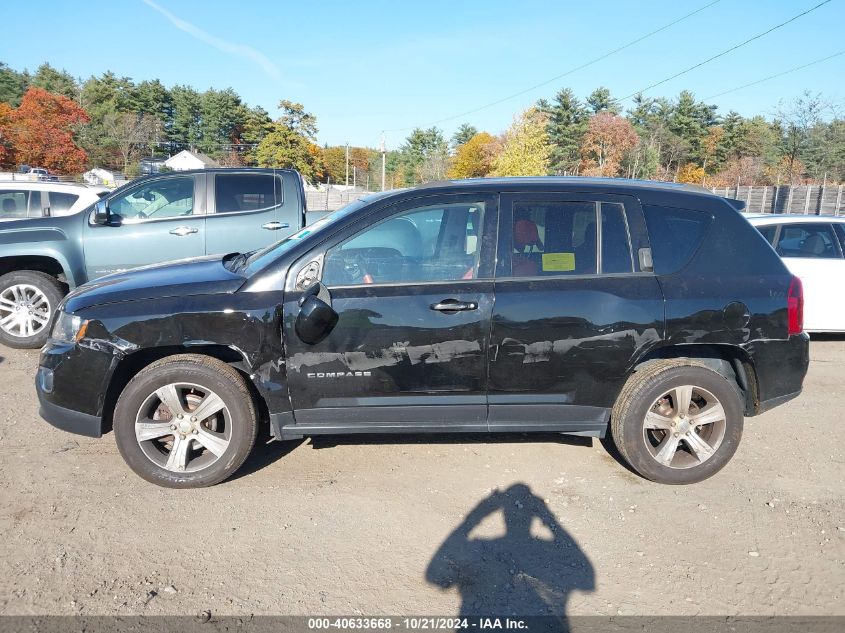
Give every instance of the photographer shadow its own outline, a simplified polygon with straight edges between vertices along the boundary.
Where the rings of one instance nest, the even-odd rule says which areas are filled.
[[[566,630],[566,606],[570,593],[575,590],[592,591],[595,587],[595,574],[592,564],[575,541],[554,518],[546,503],[525,484],[516,484],[503,491],[496,491],[479,503],[441,545],[427,567],[425,580],[444,589],[457,588],[461,596],[460,616],[546,616],[556,629]],[[471,535],[486,519],[500,511],[503,516],[506,534],[493,538]]]

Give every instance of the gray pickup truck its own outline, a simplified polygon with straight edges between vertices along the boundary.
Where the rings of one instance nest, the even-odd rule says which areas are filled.
[[[305,196],[301,176],[294,170],[252,169],[237,168],[174,172],[144,177],[121,187],[80,213],[64,217],[35,218],[8,223],[0,228],[0,342],[16,348],[38,348],[46,341],[55,309],[67,291],[95,278],[148,264],[214,254],[251,251],[271,244],[302,228],[306,222]]]

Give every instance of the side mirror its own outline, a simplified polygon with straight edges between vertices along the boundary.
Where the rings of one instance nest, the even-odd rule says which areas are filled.
[[[93,220],[95,224],[106,225],[110,224],[110,215],[107,200],[101,199],[96,202],[94,207]]]
[[[299,301],[300,308],[295,323],[295,331],[299,338],[307,344],[315,344],[325,339],[338,322],[339,316],[331,306],[331,299],[328,290],[321,282],[317,282],[304,291]]]

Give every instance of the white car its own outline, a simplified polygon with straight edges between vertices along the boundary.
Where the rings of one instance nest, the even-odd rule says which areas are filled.
[[[20,181],[0,181],[0,221],[16,220],[30,218],[71,215],[91,205],[110,190],[104,187],[94,187],[80,184],[43,181],[30,182]]]
[[[845,332],[845,295],[842,291],[842,285],[845,278],[845,217],[765,214],[745,214],[747,218],[772,245],[792,273],[802,280],[804,295],[804,328],[810,332]]]

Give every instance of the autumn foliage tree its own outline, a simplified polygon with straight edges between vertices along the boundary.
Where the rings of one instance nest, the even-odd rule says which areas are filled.
[[[685,163],[679,170],[677,177],[677,181],[683,183],[701,185],[705,177],[705,172],[704,168],[693,163]]]
[[[591,117],[581,145],[582,174],[589,176],[614,176],[618,173],[622,160],[628,152],[637,146],[639,137],[629,121],[617,115],[605,111]]]
[[[491,171],[494,157],[497,150],[497,139],[486,132],[478,132],[464,143],[458,146],[455,154],[452,158],[447,176],[451,178],[470,178],[487,176]]]
[[[548,174],[550,159],[550,149],[547,130],[547,115],[536,108],[532,108],[515,118],[513,123],[504,136],[501,151],[494,161],[492,174],[496,176],[542,176]]]
[[[255,158],[259,166],[290,168],[296,169],[307,179],[311,180],[322,177],[322,168],[323,158],[321,150],[314,142],[317,133],[316,118],[313,114],[306,112],[303,105],[286,100],[282,100],[279,105],[283,115],[273,123],[269,131],[255,150]]]
[[[13,165],[14,148],[10,134],[10,127],[14,109],[6,103],[0,102],[0,166],[6,166]]]
[[[78,173],[84,170],[87,159],[87,153],[77,146],[74,140],[74,133],[79,126],[88,122],[89,117],[85,110],[65,96],[50,93],[40,88],[30,87],[24,95],[19,107],[0,115],[0,134],[11,149],[11,154],[4,157],[7,164],[19,163],[42,167],[58,173]]]

